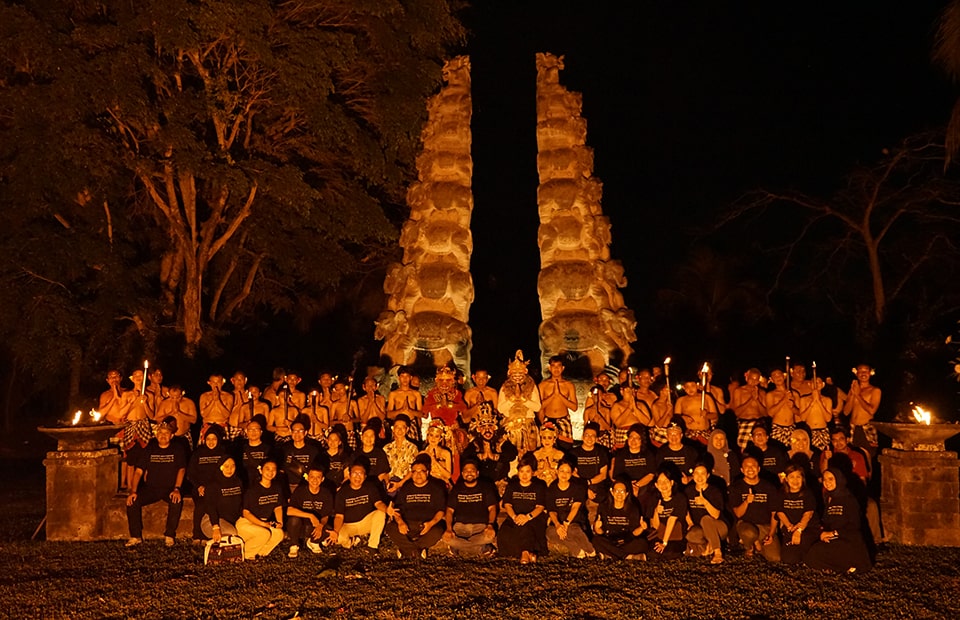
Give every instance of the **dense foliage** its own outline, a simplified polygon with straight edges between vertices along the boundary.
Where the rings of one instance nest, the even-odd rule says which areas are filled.
[[[134,3],[110,0],[6,1],[0,3],[0,225],[10,233],[0,244],[0,279],[8,293],[0,303],[5,357],[14,367],[38,378],[72,368],[74,388],[85,363],[99,366],[155,352],[158,338],[177,333],[189,357],[202,346],[216,347],[216,336],[237,323],[278,312],[318,315],[345,279],[380,267],[393,251],[425,113],[425,99],[438,87],[442,62],[464,38],[453,4],[445,0],[147,0]]]

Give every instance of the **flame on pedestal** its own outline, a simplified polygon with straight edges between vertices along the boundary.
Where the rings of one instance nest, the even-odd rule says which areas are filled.
[[[83,414],[82,411],[79,410],[75,412],[75,413],[72,420],[71,425],[75,425],[74,426],[78,424]]]
[[[926,425],[930,425],[932,422],[932,412],[926,409],[919,405],[916,405],[912,410],[914,417],[918,423]]]

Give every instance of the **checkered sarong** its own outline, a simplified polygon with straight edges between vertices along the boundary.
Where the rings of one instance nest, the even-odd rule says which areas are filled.
[[[686,429],[686,435],[688,439],[701,443],[705,446],[709,444],[709,439],[713,429]]]
[[[628,428],[614,428],[611,432],[612,441],[614,450],[622,448],[626,443],[628,432]]]
[[[741,451],[745,450],[752,437],[752,431],[759,420],[753,419],[747,420],[738,420],[738,432],[737,443]]]
[[[144,418],[139,420],[131,421],[126,422],[122,432],[123,434],[123,447],[125,452],[130,450],[136,443],[144,448],[153,436],[153,433],[149,419]]]
[[[225,428],[225,440],[232,441],[243,436],[243,429],[237,426],[227,425]]]
[[[815,447],[821,450],[825,450],[830,444],[830,434],[828,428],[822,428],[820,429],[811,429],[811,444]]]
[[[598,434],[597,443],[605,447],[609,450],[614,450],[614,440],[613,436],[612,431],[608,430],[603,430]]]
[[[791,444],[792,434],[796,427],[792,425],[785,426],[776,424],[771,424],[771,437],[784,445],[789,447]]]
[[[654,426],[649,429],[649,435],[651,443],[655,446],[658,447],[668,442],[667,433],[667,427]]]

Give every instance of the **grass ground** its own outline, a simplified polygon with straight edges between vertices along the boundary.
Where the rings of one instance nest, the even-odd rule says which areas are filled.
[[[526,567],[505,559],[462,561],[440,556],[417,562],[351,550],[337,556],[304,554],[292,561],[278,551],[265,560],[231,566],[203,567],[200,550],[181,540],[172,550],[150,541],[130,551],[119,542],[77,543],[36,542],[28,540],[44,514],[43,469],[36,460],[2,463],[8,475],[0,484],[0,601],[0,618],[290,618],[298,614],[304,618],[840,618],[960,618],[960,549],[891,547],[880,552],[876,568],[871,573],[837,576],[732,556],[720,567],[689,560],[664,563],[614,563],[551,557]]]

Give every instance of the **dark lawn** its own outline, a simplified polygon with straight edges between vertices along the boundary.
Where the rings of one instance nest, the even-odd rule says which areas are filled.
[[[0,601],[0,618],[285,618],[364,617],[389,618],[688,618],[960,618],[960,549],[890,547],[880,553],[876,570],[866,574],[834,576],[732,556],[718,568],[692,559],[668,563],[620,563],[554,558],[524,567],[507,560],[461,561],[441,556],[416,563],[351,551],[337,557],[304,553],[295,561],[277,551],[267,560],[226,567],[203,567],[200,550],[181,540],[172,550],[153,540],[131,551],[118,542],[84,543],[29,542],[30,537],[43,515],[43,471],[36,461],[4,462],[6,471],[16,474],[0,484],[4,499],[0,513]]]

